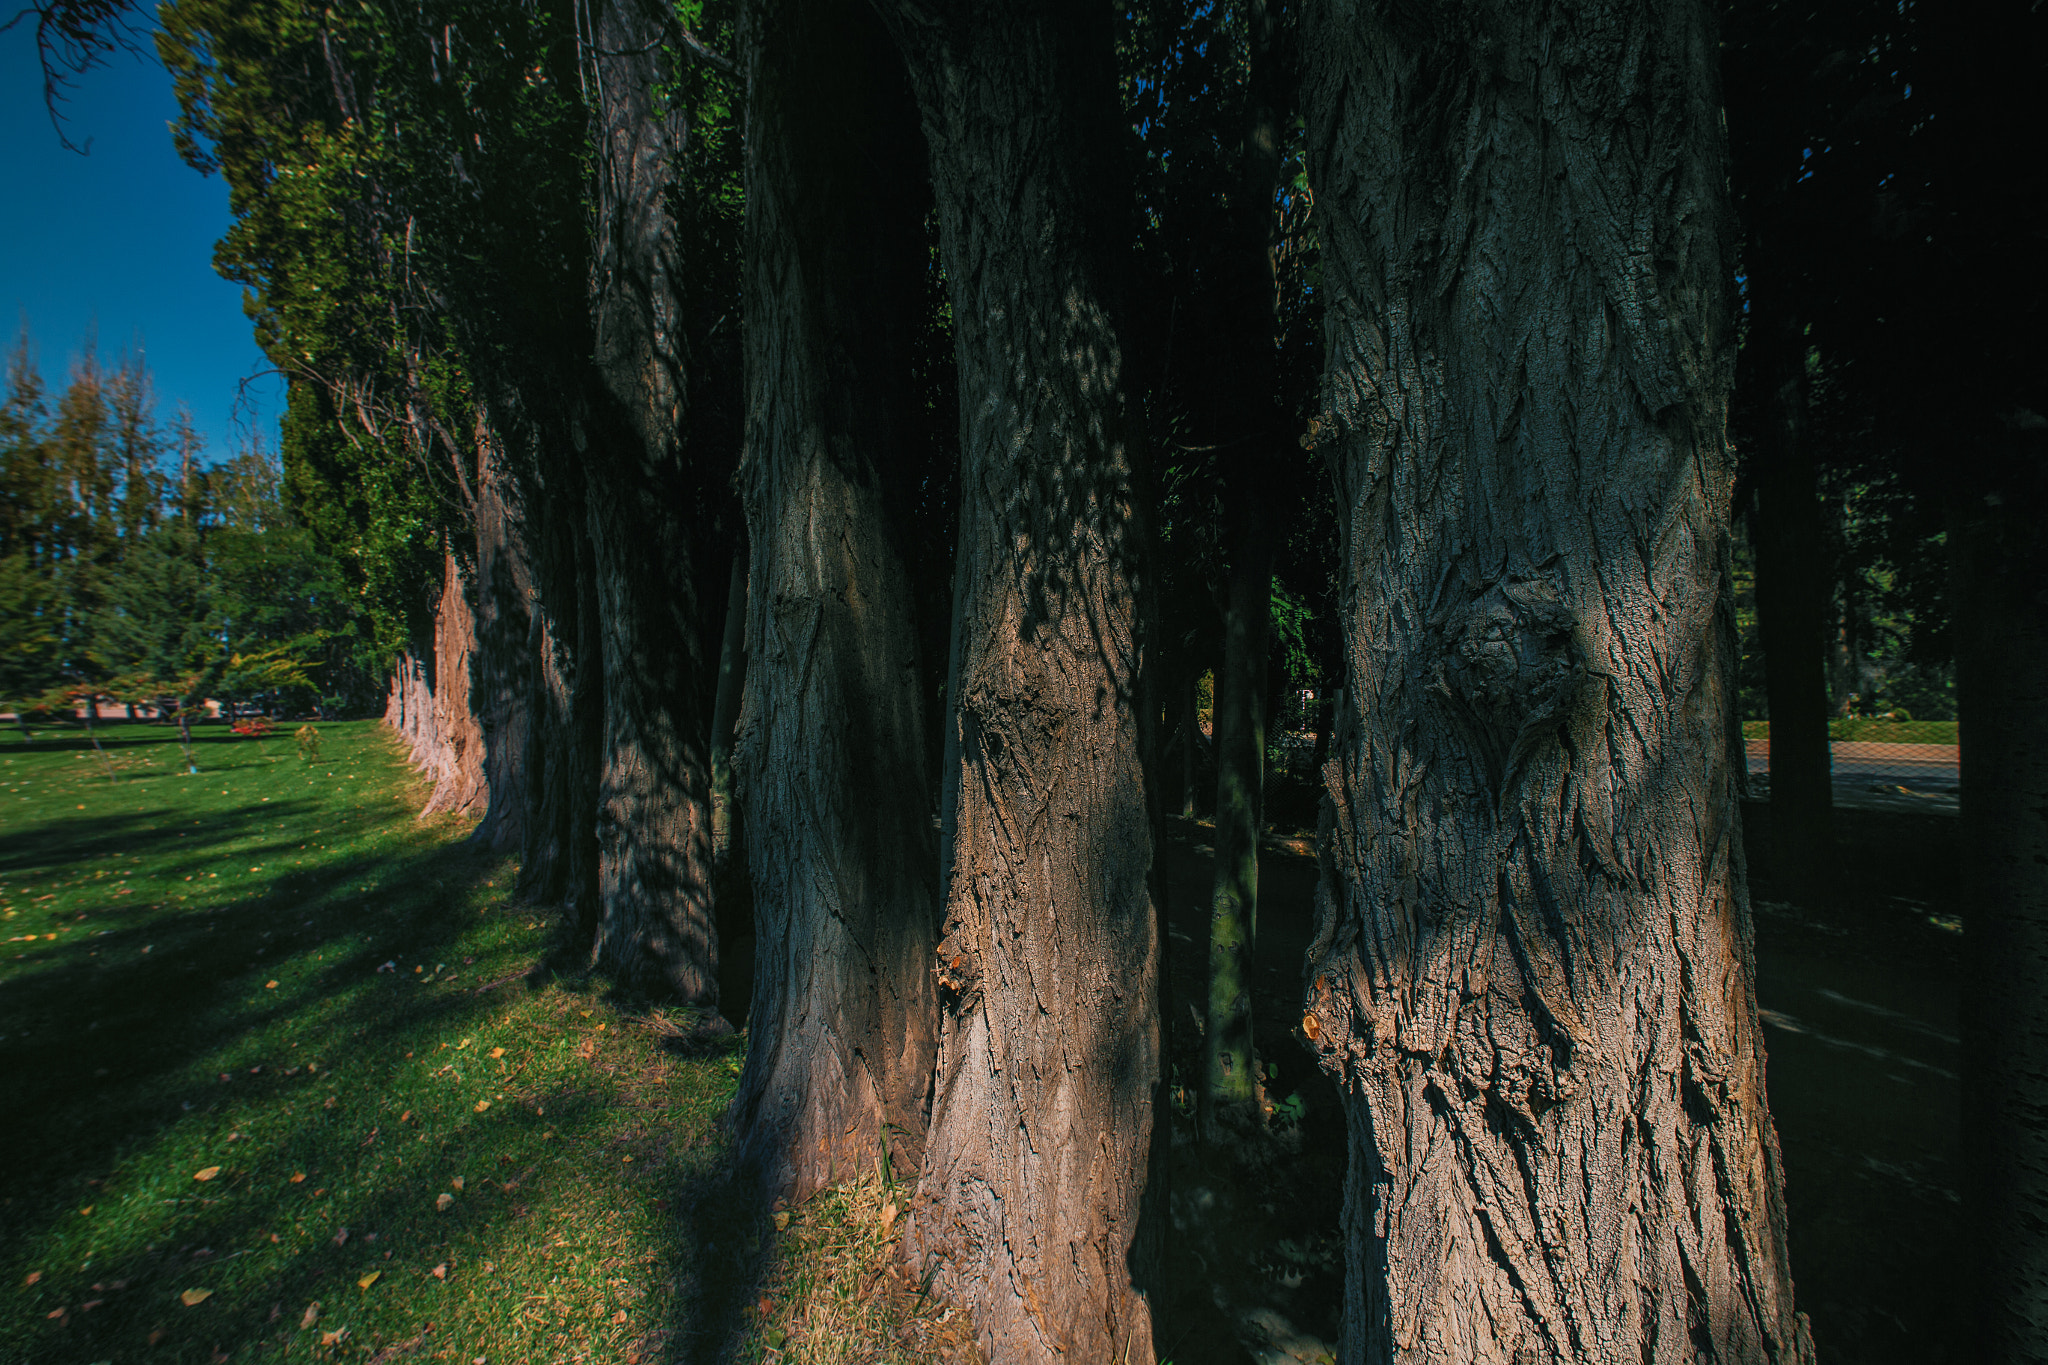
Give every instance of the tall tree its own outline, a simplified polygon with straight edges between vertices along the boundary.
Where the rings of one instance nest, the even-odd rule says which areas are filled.
[[[901,62],[870,8],[853,0],[759,0],[747,13],[748,355],[751,423],[742,474],[753,546],[747,655],[751,665],[737,763],[757,931],[748,1061],[734,1111],[741,1142],[774,1193],[796,1197],[873,1169],[881,1156],[913,1168],[921,1147],[939,1028],[932,969],[938,919],[937,861],[911,590],[900,547],[916,438],[911,350],[923,311],[925,181],[915,108]]]
[[[1348,1250],[1344,1355],[1360,1361],[1808,1361],[1813,1347],[1791,1297],[1779,1156],[1767,1106],[1735,791],[1726,588],[1730,473],[1723,428],[1733,348],[1715,27],[1700,0],[1663,0],[1647,7],[1475,5],[1452,14],[1371,3],[1306,15],[1304,93],[1321,221],[1328,350],[1322,444],[1339,484],[1349,682],[1338,732],[1304,1028],[1343,1087],[1352,1152],[1343,1216]]]
[[[999,6],[905,0],[882,8],[908,64],[925,125],[958,362],[962,424],[960,511],[941,812],[944,918],[938,958],[943,1021],[932,1120],[907,1237],[907,1254],[971,1312],[985,1354],[1004,1361],[1149,1359],[1153,1351],[1150,1308],[1132,1283],[1159,1088],[1158,933],[1150,888],[1153,842],[1142,759],[1141,507],[1134,491],[1115,289],[1116,253],[1128,239],[1108,10],[1081,2]]]
[[[594,386],[570,433],[582,474],[594,573],[604,699],[597,816],[599,916],[594,926],[593,961],[619,978],[714,1009],[719,995],[712,893],[709,727],[715,681],[697,572],[704,526],[690,514],[705,504],[690,486],[704,476],[705,451],[689,449],[690,333],[681,316],[684,261],[674,209],[690,112],[664,93],[674,84],[668,19],[638,0],[613,0],[592,7],[587,63],[596,156],[593,282]]]

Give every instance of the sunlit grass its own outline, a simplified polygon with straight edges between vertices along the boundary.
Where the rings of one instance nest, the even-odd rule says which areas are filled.
[[[0,1079],[8,1192],[0,1197],[0,1268],[13,1301],[0,1321],[0,1359],[57,1362],[369,1357],[520,1361],[664,1359],[670,1336],[689,1332],[693,1255],[670,1209],[723,1158],[714,1125],[734,1085],[735,1055],[674,1056],[661,1016],[625,1014],[590,991],[527,985],[548,926],[509,897],[511,862],[468,850],[448,825],[415,821],[420,790],[379,726],[322,726],[325,762],[303,763],[287,735],[255,742],[206,733],[194,777],[165,730],[117,726],[105,737],[114,775],[91,749],[0,747]]]

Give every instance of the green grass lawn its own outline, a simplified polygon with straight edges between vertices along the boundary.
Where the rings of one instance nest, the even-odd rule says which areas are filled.
[[[843,1357],[806,1324],[879,1270],[888,1229],[851,1259],[826,1231],[886,1201],[835,1194],[778,1219],[733,1193],[717,1122],[738,1075],[741,1041],[678,1050],[679,1027],[661,1012],[610,1000],[598,982],[535,981],[551,925],[512,898],[513,861],[471,850],[456,825],[415,819],[425,793],[380,725],[322,724],[322,761],[301,761],[288,730],[260,741],[200,730],[197,775],[188,774],[171,732],[143,725],[104,729],[104,760],[75,731],[31,746],[0,739],[0,1170],[0,1279],[12,1300],[0,1317],[0,1362],[276,1360],[627,1361]],[[906,1329],[903,1312],[867,1324],[884,1344]],[[837,1261],[804,1261],[805,1248],[831,1244]]]

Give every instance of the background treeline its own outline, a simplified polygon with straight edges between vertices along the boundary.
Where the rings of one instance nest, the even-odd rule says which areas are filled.
[[[91,716],[88,702],[148,707],[167,718],[207,700],[292,713],[361,711],[381,698],[390,657],[344,568],[290,509],[279,462],[258,440],[227,460],[202,460],[203,439],[182,413],[168,426],[158,420],[148,371],[139,355],[109,366],[88,346],[60,392],[46,386],[25,329],[10,353],[0,399],[0,704],[28,721],[39,713]]]

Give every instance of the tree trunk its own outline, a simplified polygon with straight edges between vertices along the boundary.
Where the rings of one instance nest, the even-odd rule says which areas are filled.
[[[496,432],[492,432],[480,457],[477,483],[474,705],[483,746],[483,776],[488,806],[471,840],[492,851],[507,852],[523,847],[527,806],[526,765],[529,748],[530,646],[533,586],[526,527],[518,511]]]
[[[1831,751],[1829,746],[1828,633],[1833,577],[1828,534],[1808,433],[1804,341],[1795,329],[1770,322],[1768,298],[1759,300],[1742,377],[1753,388],[1761,413],[1755,468],[1756,511],[1754,516],[1758,629],[1765,660],[1769,718],[1770,874],[1792,900],[1811,905],[1831,903],[1839,876],[1833,833]]]
[[[1133,1261],[1160,1080],[1159,941],[1148,882],[1153,848],[1142,759],[1138,574],[1143,537],[1125,437],[1120,346],[1108,290],[1125,230],[1109,10],[1076,2],[1020,6],[890,3],[883,10],[908,58],[926,129],[955,329],[964,438],[941,840],[946,902],[939,968],[943,1013],[937,1095],[905,1253],[971,1313],[984,1354],[1001,1362],[1152,1360],[1151,1309],[1133,1284]]]
[[[676,231],[669,200],[686,121],[659,93],[670,77],[661,15],[627,0],[596,6],[590,72],[598,145],[593,313],[597,385],[582,406],[571,434],[583,463],[603,675],[603,724],[597,817],[599,916],[591,946],[592,962],[626,986],[715,1010],[719,993],[710,858],[709,680],[689,521],[699,504],[679,441],[687,396],[677,304],[680,276]]]
[[[748,1062],[732,1112],[741,1149],[772,1193],[793,1199],[874,1169],[881,1157],[912,1170],[921,1151],[937,1043],[937,871],[911,595],[881,469],[904,461],[915,396],[906,384],[926,262],[917,115],[898,60],[871,9],[857,0],[757,0],[746,18],[749,430],[741,477],[754,553],[747,653],[754,667],[744,704],[738,767],[755,907],[756,964]]]
[[[2048,1360],[2048,1123],[2048,918],[2048,633],[2048,605],[2039,588],[2048,572],[2048,538],[2042,534],[2039,476],[2003,478],[1999,501],[1972,498],[1951,516],[1949,540],[1955,564],[1957,686],[1961,705],[1961,820],[1966,969],[1964,1106],[1965,1214],[1974,1266],[1972,1311],[1965,1315],[1972,1360],[1994,1365]],[[2037,431],[2031,461],[2013,460],[2010,469],[2042,468]]]
[[[519,892],[529,901],[562,906],[564,947],[586,952],[595,935],[597,862],[596,847],[597,758],[602,735],[603,697],[593,578],[578,469],[567,460],[539,469],[542,479],[528,496],[536,588],[528,649],[532,716],[526,764],[526,806]]]
[[[732,754],[747,668],[746,625],[749,575],[748,556],[744,547],[733,555],[719,659],[719,669],[711,727],[712,835],[714,861],[722,868],[734,845],[734,808]]]
[[[1352,1152],[1343,1216],[1348,1251],[1343,1358],[1351,1361],[1636,1364],[1811,1361],[1809,1329],[1792,1304],[1779,1153],[1767,1107],[1733,766],[1725,406],[1732,348],[1715,32],[1702,0],[1662,0],[1636,9],[1489,4],[1451,14],[1370,3],[1304,13],[1305,104],[1322,236],[1329,356],[1318,436],[1339,484],[1348,683],[1331,749],[1317,937],[1309,952],[1305,1030],[1344,1092]]]
[[[476,645],[475,615],[455,556],[444,552],[443,582],[434,621],[435,687],[431,700],[431,765],[436,780],[434,789],[419,818],[445,813],[475,817],[488,802],[482,730],[473,708],[473,661]]]
[[[1239,513],[1251,523],[1235,535],[1225,611],[1222,659],[1215,685],[1214,734],[1217,765],[1215,820],[1215,872],[1211,900],[1201,1124],[1205,1136],[1216,1136],[1218,1122],[1241,1130],[1262,1122],[1263,1090],[1256,1069],[1251,991],[1257,927],[1259,838],[1262,829],[1267,686],[1274,546],[1256,506]]]
[[[1263,822],[1272,586],[1277,536],[1268,505],[1276,452],[1295,456],[1283,433],[1274,351],[1276,292],[1271,242],[1284,113],[1272,19],[1264,0],[1251,0],[1246,9],[1250,54],[1244,127],[1217,304],[1223,325],[1211,361],[1218,373],[1210,391],[1224,400],[1211,425],[1210,438],[1222,446],[1230,568],[1223,619],[1223,651],[1216,679],[1214,736],[1217,765],[1214,878],[1211,901],[1204,1078],[1199,1090],[1203,1134],[1216,1137],[1219,1120],[1241,1130],[1263,1123],[1263,1092],[1254,1049],[1252,987],[1257,926],[1259,843]]]

